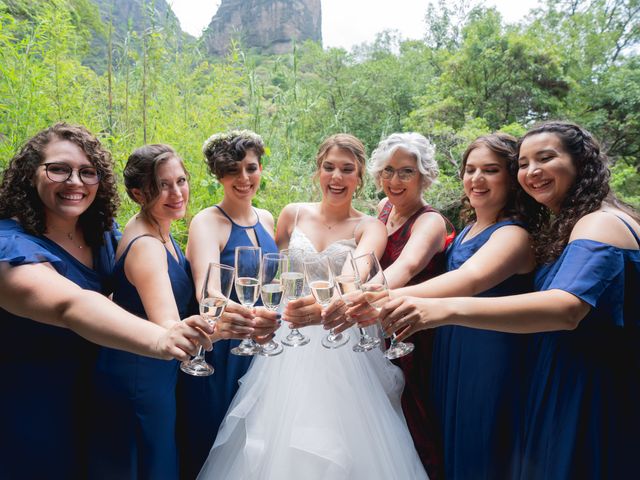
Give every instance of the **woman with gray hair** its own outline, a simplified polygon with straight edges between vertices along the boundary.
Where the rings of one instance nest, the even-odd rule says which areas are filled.
[[[369,170],[378,186],[387,196],[378,204],[378,218],[386,225],[388,236],[387,246],[380,262],[390,287],[397,288],[422,282],[445,271],[445,250],[455,234],[449,221],[424,201],[423,193],[435,180],[438,174],[434,145],[420,133],[393,133],[381,142],[372,154]],[[439,478],[439,467],[441,463],[438,444],[426,400],[426,390],[431,363],[433,332],[425,329],[411,339],[416,348],[413,353],[411,344],[402,344],[408,347],[398,355],[398,363],[404,372],[406,385],[402,397],[402,407],[418,453],[431,478]]]

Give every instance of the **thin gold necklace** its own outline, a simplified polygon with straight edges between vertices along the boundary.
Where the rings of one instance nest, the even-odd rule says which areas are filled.
[[[498,222],[494,221],[488,224],[482,227],[478,230],[474,232],[473,230],[476,225],[477,225],[477,220],[470,229],[465,239],[469,239],[473,238],[481,233],[488,228]]]
[[[75,246],[79,249],[83,249],[85,247],[84,246],[80,244],[75,240],[73,232],[66,232],[49,226],[47,229],[53,232],[56,232],[62,234],[66,236],[68,240],[70,240],[74,246]]]

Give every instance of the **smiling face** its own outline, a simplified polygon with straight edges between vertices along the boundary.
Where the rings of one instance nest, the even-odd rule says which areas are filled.
[[[248,150],[245,156],[241,161],[235,162],[228,168],[223,177],[218,180],[223,186],[226,198],[230,199],[245,200],[251,200],[255,195],[260,185],[261,173],[261,169],[258,156],[252,150]]]
[[[387,178],[382,174],[380,178],[380,184],[385,194],[391,203],[398,208],[414,205],[421,200],[422,194],[422,177],[417,168],[417,163],[415,157],[411,154],[402,149],[398,149],[393,154],[385,167],[390,172],[392,168],[394,172],[391,178]],[[410,172],[414,172],[407,181],[400,180],[399,172],[404,172],[408,177]]]
[[[358,163],[354,156],[350,151],[333,146],[327,153],[320,166],[318,174],[318,178],[324,201],[336,204],[351,202],[352,197],[360,182],[359,169]]]
[[[160,224],[170,222],[185,216],[189,199],[189,186],[186,172],[180,160],[175,157],[171,157],[159,165],[156,172],[157,182],[159,190],[159,194],[148,208],[148,214]]]
[[[462,178],[464,191],[471,205],[477,211],[484,209],[498,213],[505,207],[509,194],[511,183],[507,166],[507,160],[498,155],[485,145],[481,145],[470,152],[467,158]]]
[[[566,152],[561,140],[555,133],[545,132],[526,137],[520,147],[518,162],[518,181],[527,194],[557,214],[569,191],[576,179],[576,169],[570,154]]]
[[[66,221],[75,220],[86,211],[95,199],[100,184],[90,185],[83,184],[79,177],[79,169],[86,167],[94,167],[83,150],[76,144],[67,140],[53,139],[47,145],[44,151],[44,159],[36,170],[33,183],[44,206],[47,222],[54,220],[62,220]],[[68,165],[73,171],[71,177],[63,182],[55,182],[48,178],[44,164],[53,162]]]

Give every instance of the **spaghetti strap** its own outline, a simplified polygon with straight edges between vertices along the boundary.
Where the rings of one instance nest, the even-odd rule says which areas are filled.
[[[296,211],[295,217],[294,220],[294,230],[297,226],[297,223],[300,209],[300,205],[298,205]]]
[[[253,225],[245,226],[237,224],[219,205],[214,205],[231,223],[234,226],[241,229],[253,229],[257,226],[256,225],[260,223],[260,219],[258,214],[255,208],[252,208],[256,217],[256,221]]]
[[[639,248],[640,248],[640,238],[636,232],[627,221],[626,221],[621,217],[617,215],[614,215],[618,218],[623,222],[630,231],[634,237]]]
[[[231,223],[235,224],[235,223],[227,213],[218,205],[214,205],[214,207],[216,207]]]
[[[629,230],[633,236],[637,243],[639,248],[640,248],[640,238],[636,232],[626,220],[618,215],[610,211],[604,210],[602,210],[601,213],[609,213],[613,215],[619,219]]]
[[[152,236],[154,235],[148,234],[144,234],[135,237],[131,240],[117,260],[119,261],[121,259],[126,257],[130,249],[135,242],[139,239],[143,237],[149,237],[156,238]]]

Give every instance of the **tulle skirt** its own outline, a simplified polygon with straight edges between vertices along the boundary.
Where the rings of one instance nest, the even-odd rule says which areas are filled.
[[[317,325],[301,329],[312,341],[304,347],[286,348],[283,354],[272,358],[257,357],[241,381],[241,385],[220,428],[216,441],[197,479],[254,480],[318,479],[383,480],[427,479],[427,475],[414,448],[400,405],[400,398],[404,382],[401,370],[384,358],[380,349],[355,354],[351,348],[360,336],[356,328],[349,329],[350,343],[340,348],[328,350],[319,341],[327,332]],[[281,328],[276,341],[289,332],[286,326]]]

